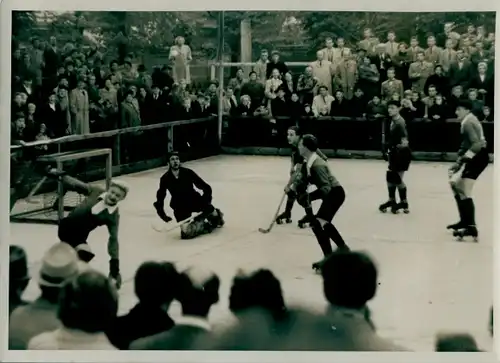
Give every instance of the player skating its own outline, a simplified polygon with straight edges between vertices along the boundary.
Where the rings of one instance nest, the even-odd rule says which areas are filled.
[[[458,159],[452,166],[449,171],[449,182],[457,205],[460,218],[459,222],[446,227],[454,230],[454,235],[460,239],[466,236],[472,236],[477,242],[478,232],[475,219],[475,206],[472,197],[472,191],[476,180],[486,168],[489,163],[489,156],[486,148],[487,144],[484,135],[482,125],[475,115],[471,112],[472,104],[468,101],[459,102],[456,112],[459,121],[461,121],[461,130],[462,142],[458,154]]]
[[[300,154],[304,159],[301,169],[301,173],[302,177],[296,186],[298,203],[305,208],[314,234],[325,258],[320,261],[313,263],[312,268],[317,271],[320,270],[325,259],[333,252],[330,239],[336,244],[339,249],[348,249],[347,245],[338,231],[332,223],[333,218],[344,202],[345,200],[345,191],[339,182],[332,174],[326,161],[321,158],[317,153],[317,140],[313,135],[307,134],[300,139],[298,146],[298,150]],[[318,211],[315,215],[312,213],[311,202],[315,200],[321,200],[321,204]],[[309,193],[307,191],[308,185],[314,185],[317,189]]]
[[[396,213],[402,209],[405,213],[409,213],[409,207],[407,197],[407,187],[403,180],[404,174],[409,168],[411,161],[411,151],[409,147],[408,136],[405,120],[400,116],[400,106],[398,102],[394,101],[390,101],[387,106],[389,116],[391,120],[388,137],[387,148],[387,153],[388,169],[386,173],[386,180],[389,200],[378,207],[381,212],[383,212],[390,208],[392,213]],[[396,189],[399,193],[400,203],[396,203]]]
[[[281,224],[285,221],[287,223],[291,223],[291,212],[296,199],[296,193],[290,189],[293,184],[294,186],[294,180],[299,172],[304,159],[298,151],[298,145],[302,134],[297,126],[290,126],[287,131],[287,140],[292,150],[291,159],[290,180],[285,189],[285,193],[287,194],[287,198],[284,212],[279,215],[276,219],[276,223]],[[301,228],[305,228],[308,223],[307,213],[303,218],[298,221],[298,226]],[[327,160],[327,157],[318,149],[316,152],[323,160]]]
[[[200,235],[210,233],[215,229],[224,225],[223,213],[212,205],[212,189],[205,181],[192,170],[181,166],[180,159],[178,153],[174,152],[169,156],[169,169],[161,178],[154,205],[158,215],[162,220],[168,223],[173,220],[165,212],[164,207],[164,203],[167,193],[170,192],[171,196],[170,206],[174,212],[174,216],[177,222],[183,221],[191,217],[193,213],[201,212],[201,214],[190,222],[181,225],[181,239],[190,239]],[[195,188],[201,190],[203,194],[200,194]]]
[[[109,275],[115,282],[118,289],[121,285],[118,232],[120,217],[118,206],[119,202],[126,198],[130,188],[124,183],[120,181],[112,181],[108,190],[85,183],[75,178],[65,175],[54,169],[48,169],[48,175],[59,178],[66,190],[71,190],[86,196],[85,200],[76,207],[65,217],[59,221],[58,230],[58,236],[61,241],[69,244],[77,251],[80,258],[86,262],[90,262],[95,256],[88,245],[87,241],[91,232],[101,226],[106,226],[109,232],[108,245],[108,253],[110,258],[109,265]]]

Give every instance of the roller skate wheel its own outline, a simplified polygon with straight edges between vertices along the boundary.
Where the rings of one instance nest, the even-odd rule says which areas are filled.
[[[404,214],[408,214],[411,212],[407,209],[405,209],[404,212]]]
[[[287,220],[286,218],[286,223],[288,224],[292,223],[292,221],[289,217]]]
[[[283,223],[281,219],[277,219],[276,222],[277,224],[281,225]]]

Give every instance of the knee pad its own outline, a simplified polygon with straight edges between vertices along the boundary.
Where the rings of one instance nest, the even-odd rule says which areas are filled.
[[[388,183],[397,185],[401,183],[402,181],[398,173],[390,170],[389,169],[386,173],[386,180]]]

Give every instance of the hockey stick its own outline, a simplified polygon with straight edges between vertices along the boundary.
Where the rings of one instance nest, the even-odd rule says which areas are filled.
[[[188,218],[177,223],[172,225],[164,224],[163,226],[159,227],[154,224],[152,224],[152,228],[157,232],[165,232],[163,233],[169,232],[180,227],[185,224],[189,223],[190,222],[194,219],[202,214],[202,212],[199,212],[192,215]]]
[[[40,202],[34,201],[32,200],[33,196],[37,193],[43,184],[44,184],[48,177],[46,176],[44,176],[36,185],[25,199],[26,202],[32,204],[40,204]]]
[[[272,229],[275,223],[281,209],[281,207],[283,203],[286,196],[286,192],[285,194],[284,192],[280,202],[272,221],[268,228],[258,228],[259,232],[264,233],[264,234],[269,233]]]

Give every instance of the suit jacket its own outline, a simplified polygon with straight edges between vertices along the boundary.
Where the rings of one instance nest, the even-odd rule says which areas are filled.
[[[395,41],[393,42],[389,42],[389,41],[384,44],[385,46],[385,53],[386,53],[391,57],[397,54],[398,52],[399,43]]]
[[[69,103],[70,101],[70,109],[72,116],[72,122],[71,129],[72,133],[77,134],[86,134],[90,133],[89,101],[88,92],[85,90],[73,89],[70,94]]]
[[[456,62],[457,60],[456,51],[452,49],[445,49],[441,52],[439,62],[443,67],[444,72],[448,72],[452,64]]]
[[[391,81],[389,80],[384,81],[381,86],[381,97],[386,100],[390,100],[393,94],[397,93],[400,97],[400,99],[404,99],[403,98],[404,89],[402,81],[395,79]]]
[[[419,46],[414,47],[416,48],[410,47],[408,48],[407,53],[410,57],[410,61],[412,62],[416,62],[417,60],[417,56],[418,52],[425,51]]]
[[[491,55],[489,51],[485,50],[484,50],[480,52],[476,50],[473,52],[472,52],[470,57],[471,61],[474,65],[476,65],[481,62],[485,62],[488,63],[491,58]]]
[[[267,65],[270,61],[263,62],[260,58],[255,64],[252,71],[256,72],[257,76],[257,81],[263,84],[265,84],[266,80],[268,79],[267,74]]]
[[[420,93],[424,91],[425,83],[428,77],[433,73],[434,67],[432,63],[425,61],[421,63],[419,62],[415,62],[411,64],[409,68],[408,75],[412,83],[412,89]]]
[[[374,37],[370,38],[361,40],[358,44],[359,48],[360,48],[366,51],[367,55],[370,56],[374,54],[375,52],[375,46],[379,44],[380,43],[378,38]]]
[[[451,65],[449,72],[450,86],[453,87],[457,85],[462,85],[465,89],[468,84],[472,74],[472,66],[470,61],[466,60],[462,63],[461,69],[458,62]]]
[[[161,123],[166,121],[167,101],[166,97],[161,93],[156,100],[153,94],[149,94],[146,96],[145,105],[146,109],[145,111],[146,119],[142,120],[143,124],[156,124]]]
[[[211,334],[209,325],[207,321],[198,317],[184,316],[177,320],[177,325],[168,331],[137,340],[130,344],[130,350],[188,350],[197,348],[197,342],[208,337],[207,335]]]
[[[440,47],[435,46],[431,48],[427,48],[424,52],[425,56],[425,60],[435,65],[440,62],[439,61],[441,56],[442,50]]]

